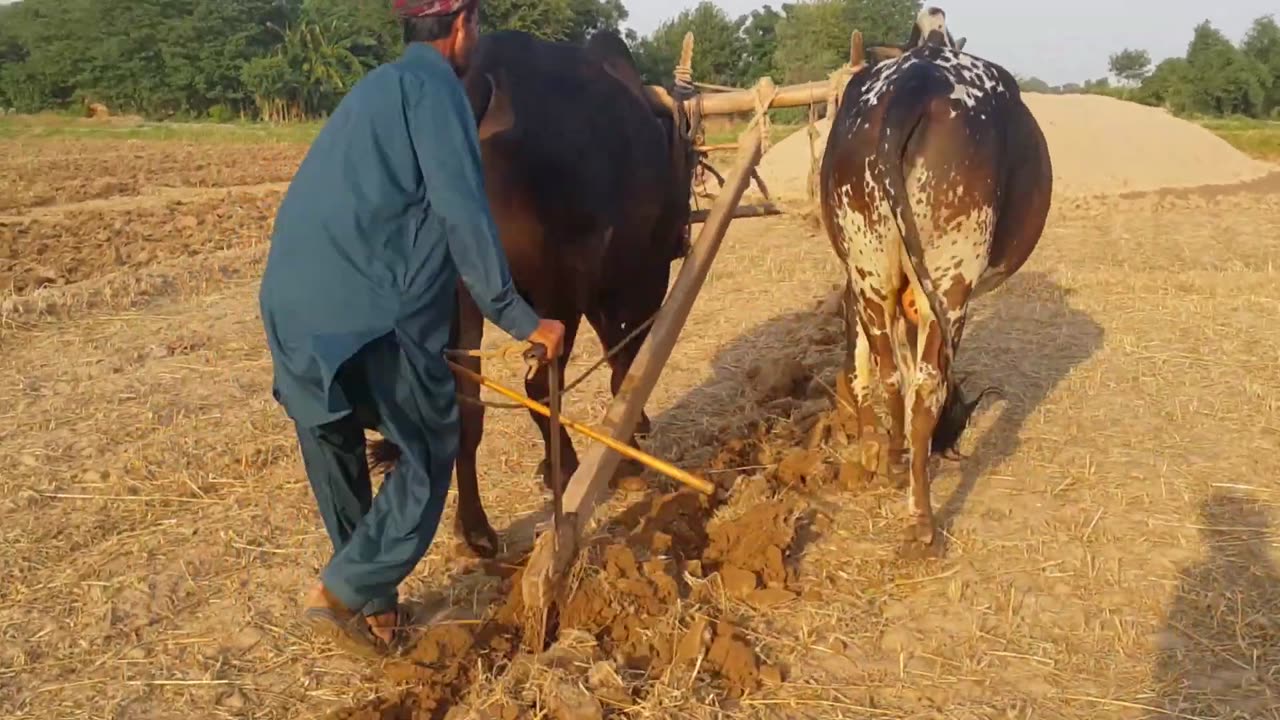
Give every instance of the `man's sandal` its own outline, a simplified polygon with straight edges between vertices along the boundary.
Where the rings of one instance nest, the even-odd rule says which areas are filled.
[[[412,611],[403,604],[398,604],[394,610],[395,616],[393,624],[389,626],[381,626],[373,624],[371,615],[365,615],[364,618],[371,634],[380,645],[392,652],[399,652],[405,644],[412,621]],[[385,630],[390,628],[392,637],[390,641],[385,640],[377,634],[376,630]],[[393,611],[385,611],[376,615],[384,615]]]
[[[387,656],[387,648],[372,632],[363,615],[355,614],[345,619],[338,616],[332,609],[324,607],[311,607],[303,611],[303,619],[314,635],[328,639],[344,651],[367,658],[381,659]]]

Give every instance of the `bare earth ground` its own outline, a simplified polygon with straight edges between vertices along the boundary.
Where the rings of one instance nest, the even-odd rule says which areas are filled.
[[[0,267],[17,289],[0,311],[0,568],[0,716],[14,718],[289,717],[352,708],[352,717],[468,717],[619,717],[1280,718],[1280,460],[1280,270],[1280,182],[1273,178],[1232,190],[1059,201],[1036,256],[1004,289],[978,303],[959,361],[970,387],[1000,386],[1008,398],[988,404],[964,442],[966,461],[940,464],[934,498],[949,527],[944,559],[906,562],[895,553],[906,500],[897,490],[842,489],[814,452],[792,452],[823,409],[843,345],[838,320],[819,308],[839,274],[826,240],[796,218],[736,223],[649,409],[657,424],[649,449],[734,488],[725,506],[705,509],[689,496],[619,492],[601,515],[622,519],[603,531],[575,600],[564,613],[560,644],[536,662],[515,653],[508,624],[517,601],[504,586],[545,515],[545,496],[531,475],[541,450],[526,414],[491,411],[480,464],[490,516],[512,547],[504,563],[479,564],[461,555],[446,530],[405,588],[409,598],[470,608],[422,641],[409,660],[374,668],[313,645],[293,626],[300,595],[328,553],[284,413],[272,403],[255,286],[279,187],[218,191],[191,199],[5,210],[28,218],[0,220]],[[586,383],[565,405],[574,418],[596,419],[608,400],[602,375]],[[279,170],[211,174],[210,186],[275,183]],[[580,344],[573,367],[582,371],[602,352],[593,338]],[[498,379],[517,384],[518,368],[493,366]]]

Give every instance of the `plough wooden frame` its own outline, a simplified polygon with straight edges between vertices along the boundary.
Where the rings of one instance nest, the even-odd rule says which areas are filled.
[[[694,213],[693,220],[702,226],[617,395],[610,404],[600,429],[604,435],[624,443],[631,435],[688,318],[732,219],[780,214],[772,203],[754,207],[738,207],[764,153],[766,125],[759,113],[774,109],[826,103],[831,111],[853,70],[862,62],[861,34],[854,32],[849,65],[833,74],[831,80],[776,89],[769,78],[762,78],[753,91],[714,87],[719,92],[685,101],[687,109],[696,117],[756,112],[755,119],[739,139],[737,160],[710,209]],[[542,533],[536,540],[521,582],[525,611],[525,642],[533,651],[542,651],[545,640],[547,614],[580,548],[580,540],[591,521],[596,504],[622,458],[604,444],[590,444],[563,494],[563,523],[558,528]],[[692,62],[693,34],[685,37],[680,67],[687,71]],[[652,95],[672,108],[674,102],[662,88],[650,88]],[[762,97],[769,100],[762,108]]]

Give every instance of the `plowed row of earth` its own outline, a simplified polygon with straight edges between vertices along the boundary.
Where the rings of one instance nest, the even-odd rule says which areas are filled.
[[[622,479],[604,506],[551,648],[535,655],[521,650],[520,565],[549,509],[534,470],[542,450],[527,414],[490,411],[480,458],[484,501],[507,546],[497,562],[470,559],[444,530],[402,593],[428,609],[448,607],[405,657],[374,667],[315,644],[296,625],[299,598],[329,553],[285,415],[269,396],[270,371],[256,311],[256,281],[279,188],[197,192],[187,201],[151,196],[23,210],[1,228],[10,278],[48,273],[5,299],[0,335],[0,557],[0,716],[16,718],[142,717],[563,718],[619,717],[1280,718],[1280,561],[1274,515],[1280,502],[1280,330],[1273,319],[1280,308],[1280,181],[1273,177],[1237,189],[1059,200],[1037,254],[1003,289],[977,303],[958,364],[970,387],[1000,386],[1006,397],[985,406],[962,445],[963,461],[938,464],[934,497],[948,530],[943,558],[906,561],[896,551],[906,500],[896,489],[841,486],[826,420],[844,336],[829,293],[840,275],[825,239],[800,218],[735,222],[649,409],[656,422],[647,449],[716,481],[723,496],[707,501],[650,478]],[[594,376],[565,403],[572,418],[596,419],[609,401],[606,377]],[[573,377],[600,357],[599,343],[584,338],[568,371]],[[523,368],[490,363],[485,372],[516,386]],[[102,142],[97,152],[135,152],[134,144]],[[185,146],[153,143],[144,152],[183,154]]]
[[[70,285],[111,275],[139,270],[164,261],[259,245],[266,241],[282,191],[273,188],[266,191],[254,190],[220,191],[154,203],[120,207],[73,209],[58,213],[0,222],[0,286],[22,298],[43,287]]]

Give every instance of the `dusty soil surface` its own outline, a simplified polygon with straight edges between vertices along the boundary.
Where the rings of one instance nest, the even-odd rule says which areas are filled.
[[[0,214],[11,213],[16,209],[45,206],[101,198],[136,195],[159,188],[200,188],[237,186],[288,181],[305,153],[305,147],[292,144],[260,144],[256,145],[103,140],[34,142],[28,141],[6,143],[11,149],[0,162]]]
[[[1059,96],[1028,93],[1023,96],[1046,136],[1054,167],[1055,197],[1101,195],[1171,188],[1234,184],[1257,179],[1280,168],[1248,157],[1205,128],[1172,116],[1164,111],[1099,95]],[[760,163],[760,172],[771,194],[784,201],[805,201],[810,161],[810,136],[805,128],[774,145]],[[825,148],[831,124],[824,120],[817,123],[816,153],[820,159]]]
[[[934,499],[948,529],[942,558],[915,562],[897,554],[906,501],[901,491],[843,485],[821,435],[844,335],[827,299],[839,273],[826,240],[797,219],[755,220],[734,225],[649,410],[656,424],[647,449],[716,481],[725,497],[708,502],[653,479],[624,483],[601,509],[575,592],[561,610],[556,644],[536,655],[521,650],[519,567],[549,509],[534,469],[542,454],[525,413],[491,412],[480,457],[484,500],[507,546],[497,562],[479,562],[462,553],[446,529],[404,589],[405,599],[452,610],[402,659],[374,667],[311,642],[296,624],[298,600],[329,553],[285,416],[273,401],[255,301],[270,200],[205,196],[179,208],[154,202],[31,212],[21,241],[9,234],[5,260],[26,267],[52,256],[64,280],[7,298],[0,322],[0,552],[0,716],[16,718],[143,717],[617,717],[1280,718],[1280,559],[1275,525],[1280,507],[1280,334],[1273,319],[1280,306],[1280,181],[1271,178],[1236,189],[1061,200],[1033,259],[1001,290],[978,302],[958,363],[968,386],[1000,386],[1006,399],[987,403],[962,445],[965,460],[939,463]],[[574,418],[598,418],[609,398],[603,374],[585,383],[565,404]],[[570,368],[573,376],[599,358],[599,344],[584,338]],[[486,372],[515,385],[523,369],[492,362]],[[113,266],[116,245],[154,251]],[[127,239],[107,243],[103,226]]]

